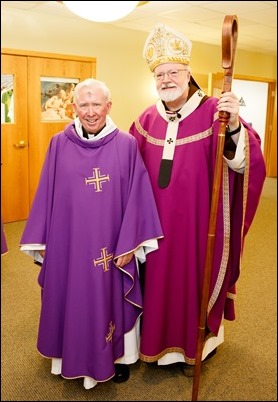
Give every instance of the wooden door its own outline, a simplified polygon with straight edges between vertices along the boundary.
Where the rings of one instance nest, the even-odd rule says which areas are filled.
[[[2,55],[1,72],[2,75],[12,75],[12,88],[9,89],[13,92],[13,117],[9,123],[2,122],[2,114],[1,117],[1,213],[4,223],[26,219],[29,211],[29,188],[28,165],[28,134],[27,111],[27,56]],[[3,101],[4,94],[6,89],[1,86],[1,104]]]
[[[47,148],[51,137],[62,129],[73,120],[67,117],[48,120],[42,116],[42,83],[46,80],[57,82],[77,82],[90,77],[95,77],[96,68],[95,59],[82,57],[30,52],[21,55],[19,51],[11,51],[18,54],[7,55],[8,51],[2,51],[2,73],[11,74],[17,69],[21,71],[15,74],[15,103],[16,116],[15,123],[2,124],[3,134],[1,139],[2,145],[1,155],[2,161],[2,186],[1,190],[2,216],[4,223],[27,219],[36,190]]]

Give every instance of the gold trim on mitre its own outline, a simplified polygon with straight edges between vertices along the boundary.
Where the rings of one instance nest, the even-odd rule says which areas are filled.
[[[190,60],[192,45],[191,41],[182,34],[176,31],[169,27],[162,24],[157,24],[153,29],[146,40],[143,51],[143,56],[146,60],[148,64],[151,71],[153,71],[158,65],[171,62],[175,63],[189,64]]]

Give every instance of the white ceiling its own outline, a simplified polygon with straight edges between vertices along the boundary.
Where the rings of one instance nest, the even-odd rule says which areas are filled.
[[[238,19],[238,37],[237,48],[245,50],[273,55],[277,55],[277,1],[149,1],[139,6],[131,13],[126,17],[120,20],[105,24],[125,29],[143,31],[149,33],[155,24],[160,23],[170,26],[186,35],[193,42],[201,42],[216,45],[221,44],[221,37],[219,37],[224,19],[225,15],[236,15]],[[29,9],[33,13],[54,14],[64,18],[81,18],[72,14],[61,2],[55,1],[1,1],[1,13],[5,12],[5,9],[11,8],[28,11]]]

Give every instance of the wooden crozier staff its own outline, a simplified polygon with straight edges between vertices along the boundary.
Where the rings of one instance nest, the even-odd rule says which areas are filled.
[[[201,305],[200,316],[198,331],[197,349],[196,353],[192,394],[192,401],[197,401],[200,378],[202,358],[202,353],[204,344],[207,318],[207,310],[209,295],[210,281],[214,247],[215,233],[220,188],[222,179],[223,155],[226,129],[230,114],[224,111],[219,111],[219,127],[217,144],[216,157],[214,172],[212,194],[208,235],[207,244],[205,266]],[[237,40],[237,17],[234,15],[226,15],[223,23],[222,34],[222,66],[224,70],[224,77],[222,93],[231,91],[231,86],[233,75],[234,60]]]

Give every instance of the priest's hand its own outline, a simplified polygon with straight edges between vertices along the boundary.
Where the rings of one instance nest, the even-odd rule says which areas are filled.
[[[134,254],[134,252],[131,252],[127,254],[119,257],[116,261],[115,259],[115,265],[120,268],[122,268],[130,262]]]

